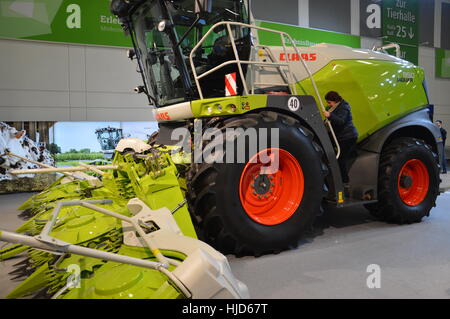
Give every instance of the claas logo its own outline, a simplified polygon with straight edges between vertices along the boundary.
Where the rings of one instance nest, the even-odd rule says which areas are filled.
[[[166,121],[171,119],[168,113],[169,112],[163,112],[161,113],[157,113],[156,115],[156,119],[159,121]]]
[[[291,61],[300,61],[300,56],[301,56],[302,59],[306,61],[315,61],[317,58],[317,54],[315,53],[303,53],[299,56],[299,54],[295,53],[288,53],[288,60]],[[280,61],[286,61],[286,54],[284,53],[280,53]]]

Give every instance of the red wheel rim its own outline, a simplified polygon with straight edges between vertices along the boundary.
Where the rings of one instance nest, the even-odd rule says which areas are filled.
[[[299,206],[302,200],[304,192],[304,177],[302,169],[295,157],[285,150],[276,148],[268,148],[254,155],[245,166],[241,174],[239,189],[239,194],[242,206],[250,218],[259,223],[265,225],[277,225],[287,220],[292,216]]]
[[[429,176],[427,168],[423,162],[417,159],[413,159],[406,162],[401,169],[398,178],[398,188],[400,197],[403,202],[407,205],[412,206],[416,206],[420,204],[425,198],[428,192],[429,186]]]

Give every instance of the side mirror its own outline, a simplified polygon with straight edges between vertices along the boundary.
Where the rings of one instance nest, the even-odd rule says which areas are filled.
[[[136,54],[134,49],[130,49],[128,50],[127,51],[127,57],[131,60],[133,60]]]
[[[127,15],[130,7],[129,1],[119,0],[112,0],[110,4],[110,11],[115,15],[119,17],[123,17]]]
[[[196,14],[207,13],[211,13],[212,11],[212,0],[195,0],[195,12]]]
[[[145,87],[143,86],[136,86],[138,87],[134,88],[134,92],[140,94],[140,93],[144,93],[145,91]]]

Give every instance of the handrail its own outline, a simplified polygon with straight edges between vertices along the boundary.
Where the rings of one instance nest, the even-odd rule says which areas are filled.
[[[400,58],[401,56],[401,49],[399,44],[395,43],[391,43],[380,46],[375,46],[371,49],[374,51],[384,51],[388,49],[395,48],[396,52],[396,57]]]
[[[313,87],[314,92],[319,102],[322,115],[326,110],[315,82],[312,74],[301,55],[291,36],[286,32],[274,30],[262,27],[239,22],[227,21],[222,21],[215,24],[208,30],[194,47],[190,53],[189,58],[191,67],[196,85],[199,93],[200,99],[204,99],[203,94],[199,80],[205,76],[214,72],[226,65],[233,64],[237,64],[240,77],[242,81],[244,92],[247,96],[249,93],[242,68],[242,64],[259,64],[269,66],[274,66],[273,63],[266,62],[244,61],[240,60],[231,28],[231,25],[264,31],[279,34],[285,56],[287,56],[286,38],[289,40],[296,53],[300,58],[302,65],[306,71]],[[235,60],[225,62],[199,75],[197,74],[193,58],[194,54],[216,27],[225,25],[227,29],[229,38],[234,52]],[[292,94],[296,95],[297,91],[291,67],[291,61],[287,60],[288,75],[289,77],[290,83],[288,82],[289,87]],[[330,121],[326,118],[325,120],[330,130],[337,149],[336,158],[339,158],[341,150]]]
[[[210,74],[227,65],[238,63],[249,64],[258,64],[276,67],[281,66],[287,66],[287,64],[283,63],[260,62],[258,61],[243,61],[233,60],[229,60],[225,62],[224,62],[217,66],[209,70],[204,72],[200,75],[198,75],[198,79],[200,79]]]
[[[254,46],[256,47],[254,48],[258,48],[258,47],[267,52],[267,53],[269,57],[272,62],[277,61],[270,48],[270,47],[258,44]],[[288,85],[289,87],[289,80],[287,79],[286,74],[283,73],[281,69],[278,70],[280,76]]]

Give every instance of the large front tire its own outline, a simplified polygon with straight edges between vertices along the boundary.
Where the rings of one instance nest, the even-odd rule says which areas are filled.
[[[373,215],[380,220],[392,223],[403,224],[407,224],[421,221],[424,216],[428,216],[431,209],[435,206],[436,199],[439,194],[439,169],[437,156],[432,150],[430,146],[426,144],[421,140],[413,138],[399,138],[392,141],[389,145],[385,147],[381,155],[379,170],[378,195],[379,200],[378,203],[366,206]]]
[[[257,256],[268,253],[275,253],[298,245],[298,241],[305,232],[311,228],[315,217],[319,213],[322,200],[326,193],[324,181],[327,169],[322,160],[323,150],[314,140],[314,135],[293,118],[272,112],[263,112],[255,114],[248,114],[226,120],[219,128],[225,142],[230,137],[225,135],[226,128],[255,129],[267,129],[269,141],[273,128],[279,131],[279,145],[275,148],[268,148],[267,144],[258,142],[257,149],[252,149],[246,142],[246,161],[241,163],[202,163],[192,165],[188,180],[189,207],[195,218],[200,238],[204,240],[223,253],[230,253],[238,255],[253,255]],[[279,171],[270,173],[258,174],[261,163],[248,163],[255,155],[267,149],[271,151],[279,150]],[[233,140],[231,144],[236,148],[241,135]],[[222,158],[226,158],[227,148]]]

